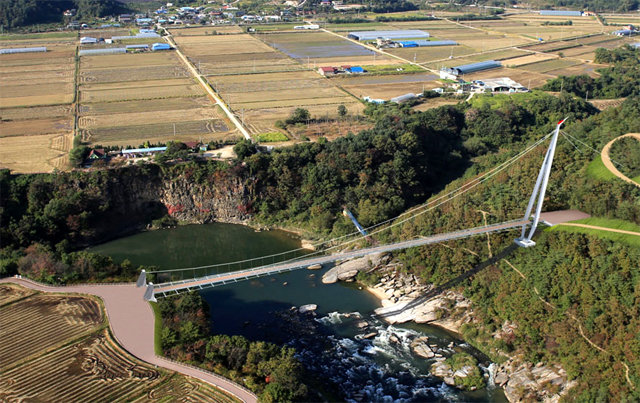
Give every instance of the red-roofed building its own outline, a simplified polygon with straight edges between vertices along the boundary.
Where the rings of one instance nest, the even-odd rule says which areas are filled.
[[[90,160],[93,160],[105,158],[106,156],[105,150],[102,148],[98,149],[92,149],[89,154],[87,158]]]
[[[322,76],[327,76],[336,74],[336,68],[334,67],[320,67],[318,70],[319,74],[324,75]]]

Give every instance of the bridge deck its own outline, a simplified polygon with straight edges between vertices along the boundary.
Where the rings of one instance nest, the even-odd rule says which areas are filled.
[[[213,275],[175,282],[162,283],[154,286],[154,296],[165,296],[169,293],[177,293],[182,290],[199,289],[226,284],[257,277],[289,271],[316,264],[324,264],[341,260],[360,257],[375,253],[386,252],[469,237],[492,232],[500,231],[521,226],[525,224],[530,224],[529,220],[522,219],[507,222],[425,237],[412,240],[354,250],[332,255],[322,256],[295,261],[262,266],[250,269]]]

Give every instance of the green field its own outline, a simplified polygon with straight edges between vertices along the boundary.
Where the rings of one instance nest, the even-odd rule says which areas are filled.
[[[611,173],[605,166],[603,163],[600,155],[598,155],[593,161],[588,164],[586,172],[591,177],[603,180],[611,180],[616,179],[616,176]]]
[[[586,228],[570,226],[557,225],[546,230],[549,231],[561,231],[575,233],[580,233],[594,235],[606,239],[631,245],[640,247],[640,225],[627,221],[616,219],[612,219],[593,217],[574,221],[572,223],[596,226],[605,228],[618,229],[628,231],[637,232],[638,235],[623,234],[601,230]]]

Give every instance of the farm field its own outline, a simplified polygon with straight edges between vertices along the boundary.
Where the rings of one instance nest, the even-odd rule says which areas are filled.
[[[102,325],[104,319],[99,304],[93,300],[77,296],[65,296],[38,294],[13,304],[2,306],[0,318],[0,360],[3,364],[3,372],[21,362],[33,357],[34,355],[64,344],[69,340],[77,339],[95,331]],[[27,330],[38,328],[37,332]]]
[[[214,31],[217,35],[226,34],[239,34],[244,32],[241,27],[237,25],[215,25],[217,26],[197,27],[171,28],[171,32],[173,36],[194,36],[213,35]]]
[[[388,100],[394,97],[409,93],[421,93],[425,90],[440,87],[441,83],[438,80],[438,76],[428,73],[421,73],[417,74],[412,74],[385,76],[368,76],[336,78],[331,80],[352,94],[360,98],[367,96],[376,99],[383,99]]]
[[[252,36],[247,34],[240,34],[236,35],[196,36],[174,37],[177,44],[185,54],[199,69],[204,75],[226,75],[288,71],[297,71],[305,69],[302,65]]]
[[[32,35],[17,41],[14,36],[5,36],[6,40],[0,40],[0,48],[46,47],[48,52],[6,54],[0,55],[0,122],[0,167],[7,168],[18,173],[51,172],[54,168],[67,169],[67,153],[71,147],[73,133],[74,117],[73,107],[75,87],[75,56],[76,46],[75,39],[67,36],[53,39],[46,36],[37,36]]]
[[[175,37],[176,42],[186,55],[207,77],[208,81],[253,135],[275,131],[275,121],[287,118],[296,107],[302,107],[308,109],[313,117],[323,115],[337,116],[337,106],[343,104],[355,111],[361,109],[360,104],[351,96],[338,88],[325,78],[307,68],[307,57],[302,57],[299,61],[266,44],[277,40],[289,47],[290,52],[310,46],[306,51],[314,51],[320,56],[333,56],[342,57],[340,53],[334,55],[328,51],[330,44],[341,43],[341,39],[326,33],[293,33],[248,34],[227,35],[189,36]],[[306,38],[303,46],[296,44],[301,38]],[[312,43],[317,44],[316,50],[312,50]],[[354,45],[359,52],[364,49]],[[352,43],[345,40],[350,49]]]
[[[224,402],[236,401],[231,397],[213,387],[177,374],[157,369],[134,358],[116,344],[105,327],[105,318],[99,303],[90,297],[37,293],[19,286],[2,284],[0,288],[0,355],[3,365],[0,375],[0,400],[8,402],[37,401],[91,402],[98,401],[159,401],[171,396],[188,401],[203,402],[207,401]]]
[[[161,143],[169,141],[203,141],[222,140],[235,137],[231,126],[222,117],[214,102],[207,97],[203,88],[191,77],[179,58],[172,52],[144,52],[135,54],[83,56],[80,62],[80,74],[78,120],[79,133],[87,144],[105,146],[136,147],[146,142]]]

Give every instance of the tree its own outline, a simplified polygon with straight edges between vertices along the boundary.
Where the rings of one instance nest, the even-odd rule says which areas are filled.
[[[338,115],[342,118],[346,116],[348,112],[347,108],[342,104],[337,107],[337,109]]]
[[[256,153],[257,153],[257,149],[255,145],[249,140],[244,139],[238,142],[233,148],[233,150],[239,160],[243,160],[248,157]]]
[[[74,167],[79,167],[83,163],[85,159],[88,155],[90,151],[89,147],[83,145],[79,145],[81,146],[75,147],[71,150],[69,154],[69,158],[70,164]]]
[[[286,124],[291,125],[297,124],[300,123],[306,123],[310,118],[310,114],[308,110],[303,108],[296,108],[291,114],[285,121]]]

